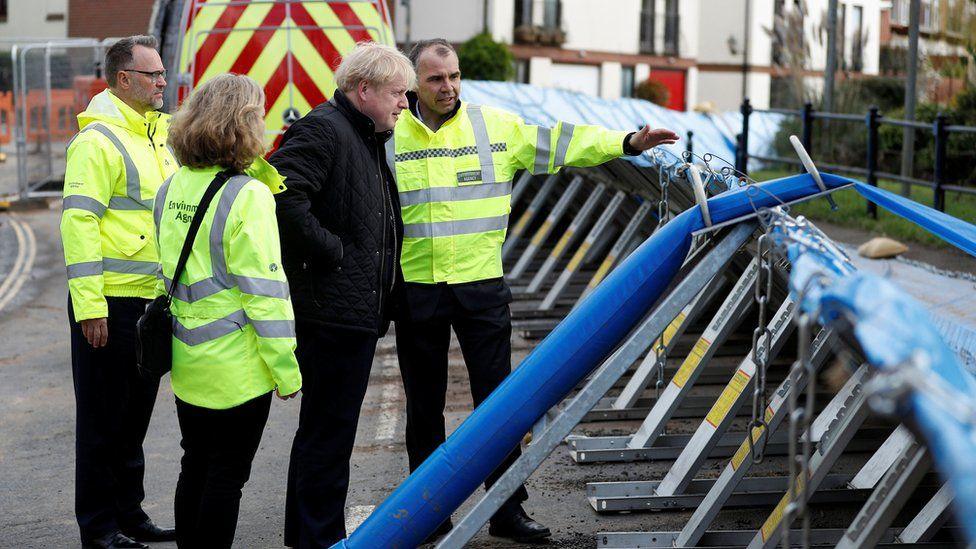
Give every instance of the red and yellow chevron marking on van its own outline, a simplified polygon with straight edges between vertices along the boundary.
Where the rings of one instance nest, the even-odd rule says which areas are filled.
[[[248,75],[263,86],[266,94],[266,123],[269,142],[275,141],[291,122],[331,97],[335,89],[334,74],[343,54],[351,50],[359,41],[373,41],[394,45],[387,0],[304,1],[300,0],[192,0],[184,7],[179,63],[180,80],[179,99],[184,99],[190,90],[216,75],[228,72]]]

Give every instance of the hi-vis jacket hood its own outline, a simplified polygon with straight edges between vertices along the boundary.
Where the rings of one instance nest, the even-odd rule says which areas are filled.
[[[178,163],[166,144],[168,115],[152,110],[143,117],[108,89],[94,96],[87,109],[78,115],[80,131],[68,145],[61,230],[73,311],[77,321],[108,316],[105,296],[152,298],[157,268],[152,217],[153,199],[162,182],[176,171]]]

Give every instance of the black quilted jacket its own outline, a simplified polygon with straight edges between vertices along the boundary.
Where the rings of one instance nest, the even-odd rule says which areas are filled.
[[[403,234],[396,188],[385,160],[384,144],[393,132],[376,133],[372,120],[357,110],[338,89],[333,99],[318,106],[288,129],[269,160],[286,179],[287,190],[276,195],[284,267],[290,284],[292,300],[297,319],[382,335],[386,331],[393,308],[394,286],[399,286],[399,255]]]

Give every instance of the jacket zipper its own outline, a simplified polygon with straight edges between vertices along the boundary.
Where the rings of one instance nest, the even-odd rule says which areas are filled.
[[[383,293],[384,287],[383,278],[385,275],[385,269],[386,241],[387,237],[386,230],[386,224],[388,220],[388,191],[387,184],[382,175],[382,169],[378,152],[378,140],[374,137],[374,145],[373,150],[376,155],[379,181],[383,195],[383,213],[382,220],[383,226],[382,249],[379,251],[381,260],[380,265],[380,276],[378,282],[378,304],[379,314],[383,315]],[[382,318],[380,318],[378,323],[382,324]]]

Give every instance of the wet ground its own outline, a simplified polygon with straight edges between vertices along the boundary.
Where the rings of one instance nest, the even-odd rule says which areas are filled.
[[[59,210],[0,215],[0,339],[0,547],[79,547],[72,509],[73,487],[74,405],[65,307],[67,296],[58,229]],[[531,498],[525,505],[530,514],[553,529],[552,547],[594,547],[597,531],[656,531],[681,529],[690,512],[636,513],[607,516],[596,514],[583,497],[585,482],[604,480],[653,480],[662,478],[671,462],[579,466],[572,462],[564,445],[556,450],[528,482]],[[352,530],[406,477],[407,469],[403,437],[405,404],[391,335],[380,342],[362,412],[352,464],[352,480],[347,506],[347,524]],[[297,421],[298,401],[275,401],[242,503],[236,547],[281,547],[287,458]],[[180,457],[179,436],[172,394],[165,379],[161,386],[147,441],[146,509],[159,524],[173,524],[173,495]],[[447,416],[448,430],[455,428],[469,413],[471,405],[466,376],[458,350],[453,346]],[[719,529],[757,528],[767,512],[745,510],[723,512],[714,526]],[[813,510],[816,525],[842,527],[848,524],[855,509],[835,506]],[[634,421],[583,425],[577,431],[590,435],[632,433]],[[517,546],[481,531],[469,546],[485,548]],[[782,459],[768,459],[758,473],[786,470]],[[515,340],[516,364],[531,350],[530,342]],[[690,432],[696,423],[678,420],[669,427],[674,432]],[[716,477],[724,461],[712,460],[705,465],[705,474]],[[456,521],[471,504],[470,500],[455,516]],[[157,547],[176,547],[172,544],[153,544]],[[23,278],[13,293],[14,281]]]

